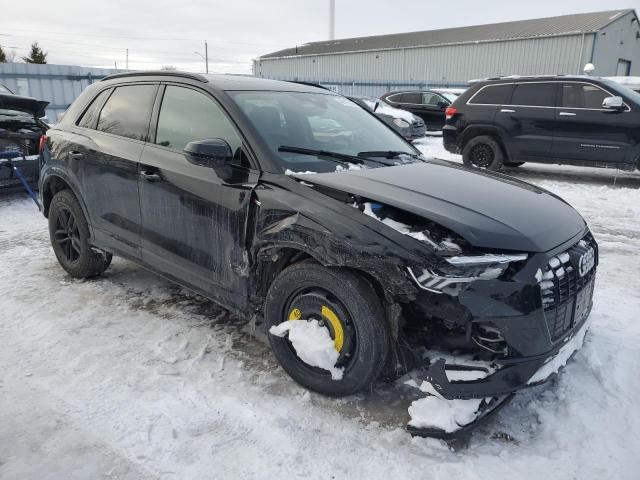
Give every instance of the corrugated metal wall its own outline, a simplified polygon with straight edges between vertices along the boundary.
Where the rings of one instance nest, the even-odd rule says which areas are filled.
[[[593,34],[544,38],[431,47],[422,47],[391,50],[272,59],[258,59],[254,64],[254,72],[256,76],[279,79],[313,81],[325,84],[350,85],[353,90],[359,85],[357,93],[366,94],[367,90],[373,91],[375,86],[395,85],[436,86],[460,86],[475,78],[505,75],[578,74],[590,56]]]
[[[592,61],[596,69],[595,74],[602,76],[625,75],[625,72],[618,72],[617,69],[619,60],[623,60],[631,62],[630,75],[636,76],[640,75],[640,28],[635,21],[636,17],[631,13],[620,18],[605,28],[599,33],[597,38]]]
[[[55,123],[58,114],[63,112],[87,86],[103,77],[123,70],[95,68],[65,65],[13,63],[0,63],[0,82],[16,94],[32,97],[50,102],[47,112],[47,116],[50,123]]]

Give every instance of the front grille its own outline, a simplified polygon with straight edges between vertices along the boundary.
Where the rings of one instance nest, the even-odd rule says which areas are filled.
[[[578,322],[582,318],[575,318],[576,309],[575,304],[576,296],[586,287],[593,289],[592,280],[595,274],[597,262],[597,245],[592,236],[589,234],[566,251],[551,258],[545,271],[538,272],[538,280],[541,290],[542,302],[546,321],[551,337],[555,341],[575,326],[573,322]],[[591,298],[591,292],[587,292],[589,303]]]

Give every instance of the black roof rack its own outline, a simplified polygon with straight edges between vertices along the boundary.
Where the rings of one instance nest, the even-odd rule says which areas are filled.
[[[165,70],[156,70],[154,71],[135,71],[119,73],[107,76],[101,79],[100,81],[104,81],[119,78],[142,76],[169,76],[187,78],[205,83],[209,80],[203,75],[186,72]]]

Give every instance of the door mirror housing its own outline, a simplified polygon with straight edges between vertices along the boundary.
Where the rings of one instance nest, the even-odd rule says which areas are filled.
[[[218,138],[190,142],[184,147],[184,152],[188,161],[196,165],[212,168],[219,167],[230,164],[233,159],[233,153],[229,144],[225,139]]]
[[[617,111],[621,111],[625,109],[623,98],[619,96],[611,96],[613,97],[608,97],[604,99],[602,106],[603,109],[613,110]]]

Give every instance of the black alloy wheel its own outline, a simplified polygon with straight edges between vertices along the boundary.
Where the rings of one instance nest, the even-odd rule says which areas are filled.
[[[77,261],[80,257],[81,253],[80,239],[80,235],[77,223],[74,215],[68,208],[60,208],[57,212],[55,223],[54,241],[59,245],[67,261],[72,263]]]
[[[90,278],[101,274],[110,266],[112,255],[91,245],[91,237],[88,223],[78,200],[70,190],[63,190],[54,194],[49,207],[48,214],[50,239],[56,258],[65,271],[75,278]]]

